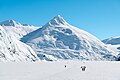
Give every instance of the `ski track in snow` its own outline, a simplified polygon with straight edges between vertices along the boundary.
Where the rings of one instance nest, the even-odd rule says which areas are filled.
[[[101,61],[91,61],[93,62],[87,61],[65,61],[49,62],[45,62],[41,61],[43,62],[27,63],[0,63],[0,80],[120,80],[120,64],[119,62],[115,62]],[[86,67],[86,71],[81,71],[81,66],[83,66],[84,64],[87,68]],[[65,65],[67,66],[66,68],[64,67]]]

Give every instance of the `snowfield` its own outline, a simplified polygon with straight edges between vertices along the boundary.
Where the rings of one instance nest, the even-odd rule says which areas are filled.
[[[120,80],[120,63],[118,62],[113,62],[115,61],[110,62],[106,61],[74,61],[69,61],[65,60],[67,61],[48,62],[42,61],[41,62],[29,63],[30,62],[22,63],[0,63],[0,80]],[[80,67],[84,65],[87,67],[86,70],[87,71],[82,71]],[[65,65],[67,66],[65,69]]]

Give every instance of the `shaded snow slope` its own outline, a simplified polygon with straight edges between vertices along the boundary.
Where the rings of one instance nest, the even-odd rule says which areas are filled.
[[[6,31],[10,33],[9,34],[14,36],[18,39],[22,38],[23,36],[39,28],[40,27],[31,26],[33,25],[23,24],[19,23],[13,20],[5,20],[7,21],[0,22],[0,25],[3,26]]]
[[[88,60],[115,60],[115,57],[111,54],[115,52],[111,50],[106,47],[106,45],[99,40],[97,38],[85,31],[77,28],[68,24],[60,15],[59,15],[55,17],[41,28],[38,29],[30,33],[22,38],[21,41],[27,44],[33,48],[34,50],[38,55],[41,60],[50,60],[67,59],[71,59]]]
[[[120,44],[120,37],[113,37],[109,38],[101,41],[107,44],[117,45]]]
[[[0,61],[5,62],[10,62],[8,61],[12,62],[16,61],[14,62],[19,61],[36,61],[38,59],[36,54],[35,53],[30,47],[16,39],[14,36],[10,35],[6,32],[2,26],[0,26]]]

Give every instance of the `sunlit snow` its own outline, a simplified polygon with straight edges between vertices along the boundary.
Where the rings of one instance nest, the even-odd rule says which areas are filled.
[[[28,63],[0,63],[0,80],[120,80],[120,63],[118,62],[102,62],[96,61],[98,62],[82,61],[61,61],[57,62],[44,62]],[[86,66],[86,70],[84,71],[81,70],[81,66],[84,66],[82,65]],[[66,64],[66,69],[65,67]]]

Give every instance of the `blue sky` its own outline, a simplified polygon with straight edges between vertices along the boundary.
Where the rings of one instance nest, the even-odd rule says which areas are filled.
[[[81,29],[83,29],[87,31],[95,36],[101,40],[107,38],[114,36],[120,36],[120,0],[0,0],[0,21],[8,20],[9,19],[13,19],[17,21],[22,23],[26,23],[34,25],[43,25],[55,16],[59,14],[60,15],[69,23]]]

